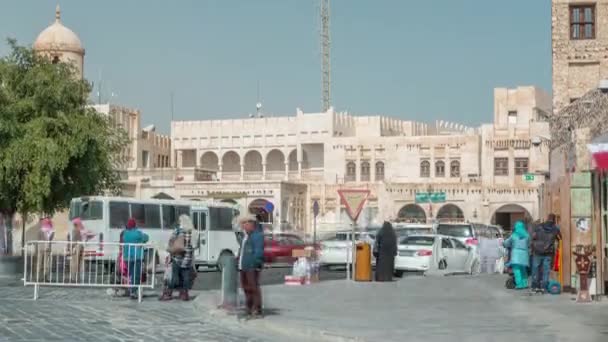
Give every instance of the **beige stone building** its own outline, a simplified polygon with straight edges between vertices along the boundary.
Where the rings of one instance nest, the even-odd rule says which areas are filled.
[[[581,97],[590,90],[597,88],[600,80],[608,78],[608,0],[552,0],[552,45],[553,67],[553,108],[557,113],[568,104]]]
[[[520,87],[516,89],[496,89],[493,123],[473,128],[450,122],[439,121],[433,125],[381,116],[356,116],[331,109],[324,113],[307,113],[297,110],[295,116],[261,117],[231,120],[174,121],[171,128],[173,169],[130,172],[129,181],[136,197],[170,196],[176,198],[224,200],[233,203],[242,210],[258,211],[277,228],[291,228],[310,232],[312,224],[312,205],[316,200],[320,203],[319,230],[333,230],[348,227],[349,222],[336,190],[345,188],[370,189],[371,197],[360,219],[360,225],[376,225],[387,219],[426,222],[438,219],[496,223],[509,227],[515,219],[537,219],[539,210],[538,186],[544,182],[549,166],[549,127],[547,118],[551,110],[550,96],[533,87]]]

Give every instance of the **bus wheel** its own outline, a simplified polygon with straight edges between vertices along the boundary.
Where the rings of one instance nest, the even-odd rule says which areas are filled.
[[[221,271],[226,263],[227,263],[229,258],[233,258],[234,257],[231,251],[222,251],[218,259],[217,266],[218,270]]]

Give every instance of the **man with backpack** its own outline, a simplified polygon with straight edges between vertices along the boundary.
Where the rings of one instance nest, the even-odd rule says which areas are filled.
[[[561,240],[561,234],[558,227],[555,224],[555,214],[549,214],[546,222],[536,226],[532,235],[532,242],[531,246],[533,255],[532,260],[532,291],[544,293],[546,291],[553,259],[555,252],[555,244],[557,240]],[[541,276],[540,269],[542,266],[542,279],[539,277]]]

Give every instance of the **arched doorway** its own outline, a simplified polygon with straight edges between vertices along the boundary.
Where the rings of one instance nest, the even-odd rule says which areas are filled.
[[[266,159],[267,168],[267,172],[284,172],[285,170],[285,158],[282,152],[279,150],[274,149],[267,154]]]
[[[256,215],[261,223],[272,223],[273,219],[274,205],[270,201],[263,199],[256,199],[249,204],[249,209],[250,213]]]
[[[219,159],[217,155],[213,152],[208,151],[204,153],[201,157],[200,162],[201,168],[205,170],[216,171],[219,169]]]
[[[423,208],[418,205],[414,204],[409,204],[402,207],[399,211],[397,215],[397,221],[401,222],[414,223],[426,223],[426,214]]]
[[[464,214],[462,210],[457,206],[453,204],[446,204],[441,207],[437,213],[436,218],[441,221],[445,221],[458,222],[464,221]]]
[[[228,151],[223,155],[222,160],[223,172],[226,173],[240,173],[240,157],[236,152],[232,151]]]
[[[524,222],[524,223],[528,223],[532,221],[532,218],[528,210],[520,205],[516,204],[507,204],[498,208],[494,213],[492,217],[492,224],[498,225],[502,227],[505,231],[511,231],[513,226],[515,222],[520,220]]]

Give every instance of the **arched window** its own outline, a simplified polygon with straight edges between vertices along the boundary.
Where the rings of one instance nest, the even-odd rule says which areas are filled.
[[[383,162],[379,161],[380,162],[376,162],[375,169],[375,180],[378,181],[383,181],[384,179],[385,166]]]
[[[452,160],[450,164],[450,177],[460,177],[460,162],[456,160]]]
[[[345,181],[355,181],[356,179],[356,165],[355,163],[351,161],[352,162],[348,162],[346,166],[346,174]]]
[[[426,178],[430,177],[430,162],[425,160],[420,163],[420,177],[422,177]]]
[[[366,161],[365,161],[361,163],[361,181],[369,181],[370,179],[370,163]]]
[[[437,161],[435,164],[435,177],[445,177],[445,163],[442,161]]]

